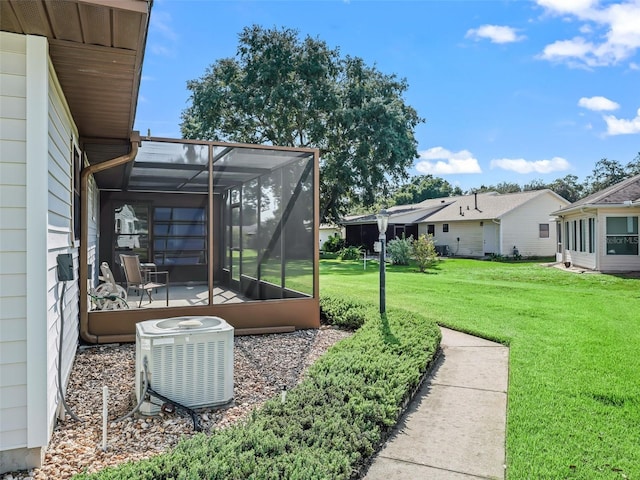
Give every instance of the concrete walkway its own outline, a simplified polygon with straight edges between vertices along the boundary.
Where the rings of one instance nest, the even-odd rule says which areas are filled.
[[[508,377],[508,348],[499,344],[448,329],[442,328],[442,354],[397,427],[381,451],[375,458],[365,477],[366,480],[406,480],[423,479],[446,480],[481,479],[505,479],[505,435]]]

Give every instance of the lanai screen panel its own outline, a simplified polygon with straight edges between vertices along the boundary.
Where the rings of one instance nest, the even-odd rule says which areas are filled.
[[[206,238],[209,249],[202,249],[196,263],[213,262],[213,282],[216,286],[234,291],[243,301],[311,297],[314,291],[315,242],[314,223],[314,157],[313,152],[202,142],[154,139],[143,140],[137,156],[124,180],[123,189],[130,192],[155,192],[169,199],[171,194],[208,195],[210,166],[213,173],[212,192],[214,199],[212,212],[197,212],[197,222],[190,226],[184,216],[194,212],[167,204],[153,207],[149,258],[161,268],[165,266],[178,272],[181,266],[193,261],[205,239],[202,234],[209,231],[205,224],[210,218],[213,223],[212,243]],[[177,239],[178,230],[191,238]],[[224,298],[213,296],[212,303],[222,302]],[[183,215],[178,221],[173,218],[178,214]],[[184,280],[184,276],[173,275]],[[179,251],[182,244],[185,251]]]

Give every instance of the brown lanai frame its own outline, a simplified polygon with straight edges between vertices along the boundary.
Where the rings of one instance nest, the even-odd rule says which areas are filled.
[[[135,342],[135,323],[145,320],[193,315],[214,315],[222,317],[236,328],[236,334],[266,333],[305,328],[317,328],[319,324],[319,293],[318,270],[319,246],[317,241],[319,225],[319,153],[317,149],[291,148],[199,141],[151,138],[145,140],[158,142],[208,145],[208,163],[207,202],[209,214],[207,218],[208,276],[208,305],[131,310],[107,311],[89,311],[87,286],[88,272],[88,222],[87,209],[88,179],[92,174],[133,161],[138,151],[139,136],[134,135],[131,140],[131,153],[85,168],[81,178],[81,203],[82,207],[80,263],[80,332],[82,339],[90,343]],[[213,284],[215,273],[213,256],[215,231],[214,226],[214,158],[213,151],[215,147],[305,153],[312,155],[313,201],[312,251],[313,259],[313,293],[310,297],[257,300],[243,303],[213,304]]]

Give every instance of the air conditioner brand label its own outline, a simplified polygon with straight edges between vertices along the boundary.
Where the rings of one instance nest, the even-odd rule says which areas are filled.
[[[151,347],[151,342],[149,338],[141,338],[140,340],[141,350],[143,350],[150,351]]]
[[[166,338],[162,338],[154,339],[153,341],[153,345],[157,345],[174,344],[174,338],[172,337],[168,337]]]

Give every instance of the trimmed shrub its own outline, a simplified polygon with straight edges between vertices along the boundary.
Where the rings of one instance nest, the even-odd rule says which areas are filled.
[[[355,478],[380,445],[385,436],[396,422],[406,400],[414,392],[438,348],[441,333],[435,323],[419,315],[399,309],[389,309],[386,315],[381,317],[373,305],[359,303],[343,298],[323,297],[323,312],[329,321],[338,324],[352,309],[362,327],[352,336],[336,344],[310,368],[305,379],[288,393],[285,404],[275,397],[253,412],[245,422],[207,436],[200,434],[181,442],[173,451],[142,461],[109,468],[95,474],[80,474],[76,479],[161,480],[179,480],[209,478],[239,479],[344,479]]]

